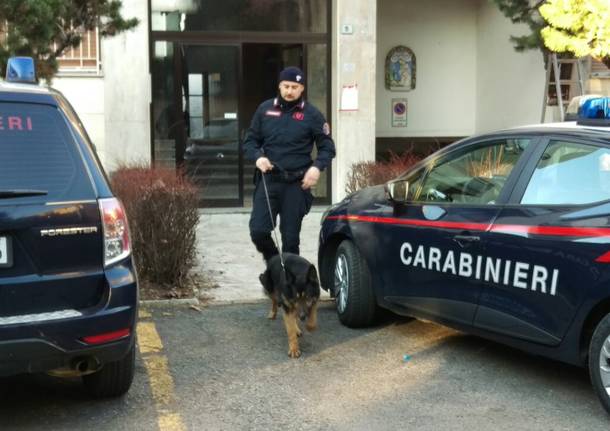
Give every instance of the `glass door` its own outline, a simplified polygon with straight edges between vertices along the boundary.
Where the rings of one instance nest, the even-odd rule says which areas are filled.
[[[198,187],[200,204],[204,206],[243,206],[243,192],[240,186],[243,175],[240,166],[238,114],[239,74],[239,57],[240,49],[238,45],[217,46],[189,44],[165,41],[155,41],[152,68],[153,94],[152,104],[154,159],[157,164],[173,167],[182,167]]]
[[[239,46],[214,46],[180,45],[181,62],[176,63],[179,89],[175,93],[179,99],[177,104],[182,110],[181,116],[185,119],[182,161],[186,173],[197,185],[200,191],[200,199],[203,206],[242,206],[243,197],[240,186],[242,173],[240,167],[238,111],[239,77]]]

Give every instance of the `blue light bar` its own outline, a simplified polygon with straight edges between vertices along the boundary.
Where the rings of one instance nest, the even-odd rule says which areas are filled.
[[[33,58],[29,57],[11,57],[8,61],[6,75],[6,82],[31,83],[36,83],[35,67]]]
[[[610,119],[610,97],[600,97],[598,98],[594,98],[584,101],[580,108],[580,112],[579,117],[589,119]]]
[[[583,101],[578,111],[577,124],[586,126],[603,127],[610,127],[610,97],[594,97]]]

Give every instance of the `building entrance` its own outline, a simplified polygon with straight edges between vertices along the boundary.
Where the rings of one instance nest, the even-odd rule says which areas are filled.
[[[302,68],[307,76],[306,99],[317,106],[328,119],[329,95],[329,75],[328,0],[297,0],[298,7],[288,7],[286,1],[274,0],[263,5],[240,0],[227,0],[223,3],[195,0],[183,7],[160,0],[151,0],[152,19],[151,48],[153,160],[157,163],[183,169],[199,187],[201,206],[250,206],[253,186],[254,163],[243,159],[242,145],[255,110],[260,103],[277,95],[278,75],[283,68],[290,65]],[[319,203],[329,203],[330,183],[325,173],[314,193]],[[241,13],[236,15],[223,13],[226,2]],[[267,20],[278,13],[286,19]],[[223,28],[216,27],[222,22]]]

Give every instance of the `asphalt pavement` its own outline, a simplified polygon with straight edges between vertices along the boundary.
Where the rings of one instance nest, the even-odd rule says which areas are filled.
[[[19,376],[0,380],[0,430],[5,431],[54,430],[138,431],[237,430],[259,431],[280,430],[383,431],[387,430],[552,431],[573,430],[608,431],[609,420],[594,394],[584,370],[530,355],[431,323],[391,317],[375,327],[357,330],[340,325],[330,302],[322,304],[319,315],[319,331],[304,334],[300,342],[303,354],[298,360],[288,358],[286,335],[281,319],[274,321],[266,319],[268,303],[253,304],[215,305],[196,310],[187,306],[144,307],[138,328],[137,370],[132,390],[122,399],[92,401],[86,397],[78,379],[62,380],[43,375]]]

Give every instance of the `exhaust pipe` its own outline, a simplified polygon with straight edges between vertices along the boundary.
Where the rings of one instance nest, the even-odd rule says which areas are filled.
[[[97,371],[100,369],[101,365],[98,359],[92,356],[86,357],[78,357],[72,360],[71,369],[78,373],[81,375],[89,374]]]
[[[77,377],[93,373],[97,371],[101,368],[101,363],[96,357],[90,356],[85,357],[77,357],[73,359],[68,367],[59,368],[54,370],[48,371],[47,374],[56,377]]]

